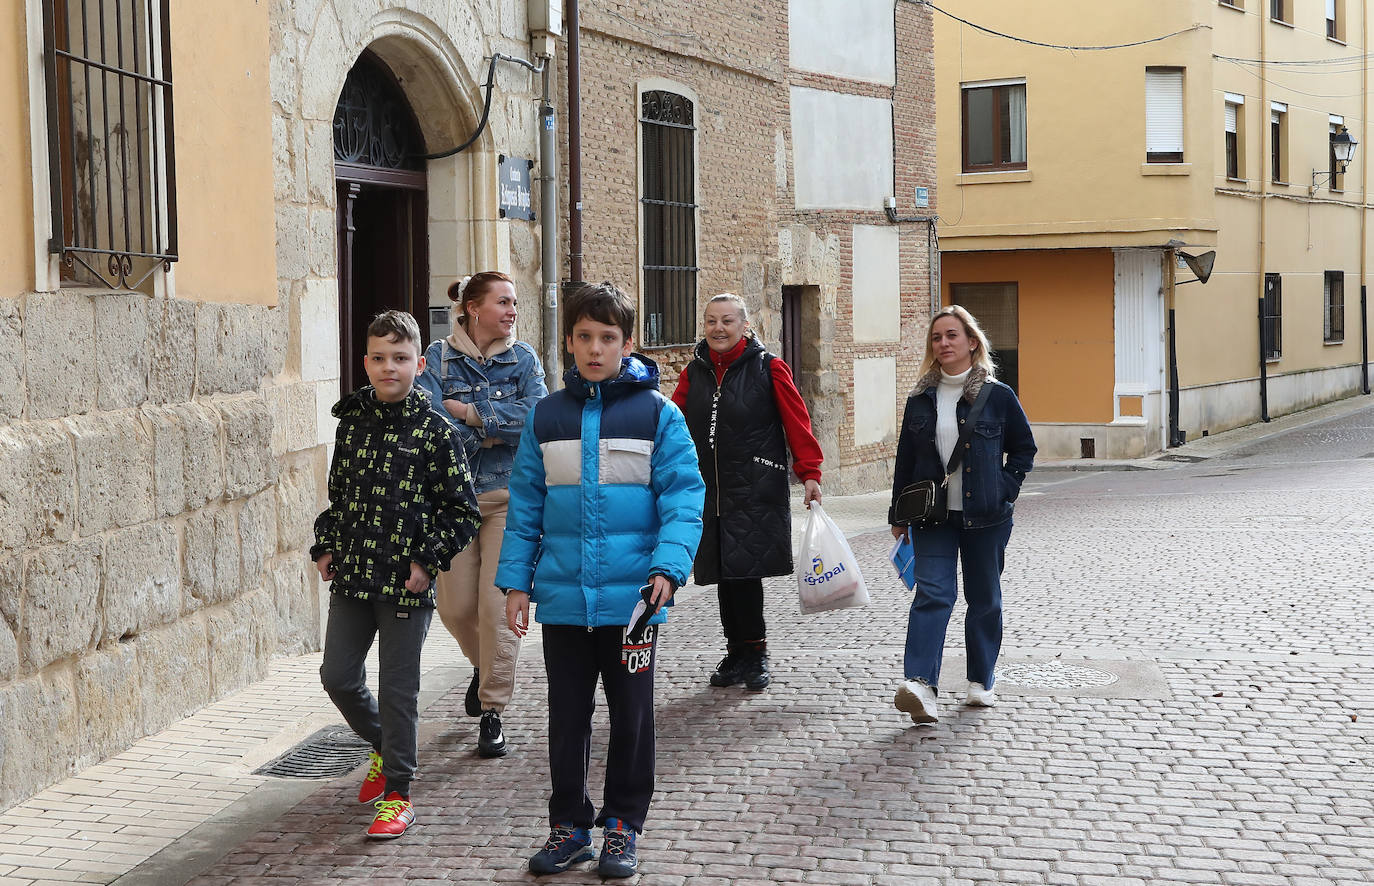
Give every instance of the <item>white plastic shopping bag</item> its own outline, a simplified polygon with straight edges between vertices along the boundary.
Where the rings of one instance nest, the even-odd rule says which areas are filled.
[[[866,585],[854,555],[843,533],[817,502],[811,502],[797,566],[797,574],[800,608],[804,614],[836,609],[866,606],[870,602]]]

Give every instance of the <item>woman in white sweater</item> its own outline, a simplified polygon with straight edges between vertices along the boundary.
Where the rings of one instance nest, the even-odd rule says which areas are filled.
[[[894,704],[918,724],[938,721],[937,697],[945,634],[957,594],[957,564],[962,559],[967,614],[965,624],[968,665],[965,703],[986,706],[994,704],[995,665],[1000,649],[1002,632],[1000,576],[1012,527],[1013,503],[1037,452],[1029,424],[1013,390],[994,378],[988,341],[974,318],[962,307],[952,306],[941,310],[932,320],[930,338],[917,383],[906,404],[897,449],[890,521],[894,538],[910,532],[915,556],[915,594],[910,612],[902,681]],[[907,486],[927,479],[944,485],[948,512],[944,520],[906,525],[896,503]],[[984,386],[992,386],[976,415],[970,415]],[[958,463],[952,472],[947,469],[958,451]]]

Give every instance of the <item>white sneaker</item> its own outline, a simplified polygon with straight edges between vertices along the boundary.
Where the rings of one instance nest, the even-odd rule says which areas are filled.
[[[913,722],[917,724],[925,724],[937,722],[939,718],[935,690],[920,680],[906,680],[898,688],[893,702],[898,710],[910,715]]]
[[[994,706],[997,702],[997,698],[993,689],[987,689],[980,683],[969,681],[965,701],[966,705],[988,707]]]

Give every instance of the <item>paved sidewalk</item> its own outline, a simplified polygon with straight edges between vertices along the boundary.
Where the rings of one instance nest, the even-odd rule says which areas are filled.
[[[996,709],[976,711],[951,703],[936,727],[916,727],[891,708],[910,596],[887,567],[886,494],[825,498],[826,510],[851,534],[874,599],[869,608],[802,618],[789,579],[770,581],[768,611],[776,684],[764,693],[710,689],[704,679],[721,653],[713,589],[684,588],[663,637],[659,665],[659,788],[641,846],[645,884],[971,884],[985,882],[1087,884],[1210,883],[1240,886],[1368,883],[1374,859],[1374,407],[1360,400],[1297,422],[1210,438],[1207,461],[1142,471],[1033,472],[1020,503],[1006,570],[1007,633]],[[238,884],[342,882],[532,882],[522,866],[543,837],[547,783],[543,672],[537,631],[525,649],[515,703],[505,719],[513,753],[500,761],[475,757],[476,724],[460,710],[470,670],[446,632],[435,629],[426,648],[417,826],[400,841],[378,844],[361,839],[371,810],[352,802],[358,778],[300,782],[252,776],[252,770],[338,716],[318,687],[319,654],[277,660],[269,678],[0,815],[0,883]],[[962,606],[950,626],[943,686],[957,700],[962,670]],[[606,767],[604,744],[593,744],[594,785]],[[558,882],[600,882],[583,870],[562,875]]]

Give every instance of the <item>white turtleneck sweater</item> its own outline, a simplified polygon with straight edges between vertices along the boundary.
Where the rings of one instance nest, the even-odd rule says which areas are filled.
[[[942,370],[937,392],[936,442],[943,466],[947,466],[960,434],[957,415],[957,404],[964,391],[964,386],[972,367],[959,374],[949,375]],[[962,462],[961,467],[950,479],[947,488],[947,506],[950,511],[962,511],[963,492],[962,487]]]

